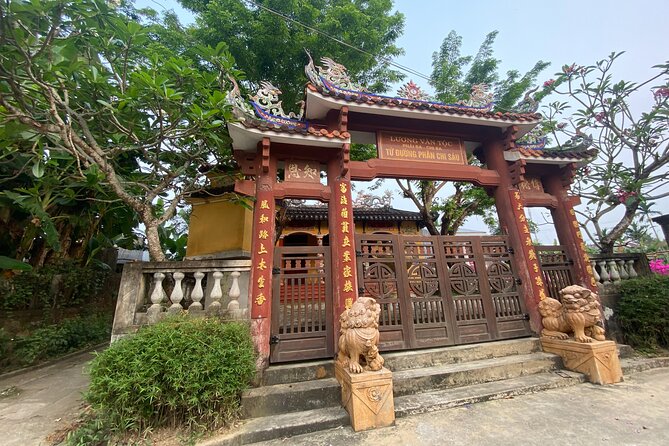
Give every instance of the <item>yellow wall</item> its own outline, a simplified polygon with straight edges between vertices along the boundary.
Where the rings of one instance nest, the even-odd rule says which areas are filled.
[[[227,253],[238,255],[251,252],[252,211],[240,205],[228,201],[223,197],[213,199],[205,198],[193,198],[189,200],[192,205],[192,213],[190,219],[187,252],[187,257],[205,256],[214,254]]]

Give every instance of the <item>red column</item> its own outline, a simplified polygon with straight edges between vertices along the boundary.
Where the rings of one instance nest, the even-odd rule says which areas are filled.
[[[502,232],[508,235],[510,245],[514,251],[513,257],[517,273],[521,281],[521,286],[526,308],[530,316],[530,325],[533,331],[539,333],[542,327],[541,316],[538,310],[538,302],[546,296],[542,277],[537,258],[530,235],[519,191],[512,184],[507,163],[504,159],[504,145],[501,140],[488,142],[483,149],[484,158],[488,169],[494,170],[500,175],[500,183],[494,192],[496,207]]]
[[[556,174],[544,177],[543,181],[546,191],[557,199],[557,207],[551,210],[553,221],[560,244],[564,246],[570,259],[574,262],[573,268],[575,283],[588,288],[594,292],[598,292],[598,287],[593,275],[593,271],[580,228],[573,207],[573,198],[567,195],[567,187],[565,187],[560,176]]]
[[[339,333],[339,316],[346,308],[350,308],[357,295],[356,261],[352,202],[350,176],[347,171],[343,176],[341,160],[332,160],[328,165],[328,184],[331,189],[331,198],[328,205],[329,236],[331,255],[331,265],[333,301],[333,312],[335,332],[335,343]]]
[[[269,141],[266,137],[262,143],[257,159],[256,194],[253,217],[253,227],[251,251],[252,267],[250,275],[249,294],[251,302],[251,330],[255,346],[259,354],[258,361],[258,367],[264,369],[269,365],[272,290],[272,274],[275,231],[275,202],[273,194],[273,188],[276,176],[276,166],[269,160]]]

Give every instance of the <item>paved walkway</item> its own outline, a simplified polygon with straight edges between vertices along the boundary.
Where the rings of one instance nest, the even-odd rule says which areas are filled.
[[[607,386],[585,384],[502,400],[490,401],[473,405],[399,419],[395,426],[356,434],[349,427],[333,429],[328,431],[261,443],[265,446],[386,445],[481,445],[490,446],[519,445],[527,446],[602,445],[669,445],[669,367],[634,374],[623,383]]]
[[[6,378],[0,380],[0,443],[4,446],[27,446],[48,445],[44,438],[56,430],[75,420],[82,404],[81,394],[88,386],[88,376],[83,373],[84,365],[93,358],[91,353],[83,353],[58,362],[52,365]]]
[[[623,383],[611,386],[600,386],[585,384],[497,401],[490,401],[469,406],[399,419],[396,426],[357,434],[348,427],[264,443],[265,446],[290,445],[301,446],[378,444],[385,445],[522,445],[532,446],[613,444],[618,445],[669,445],[669,368],[660,368],[632,375]],[[4,446],[48,445],[44,437],[75,419],[81,406],[81,395],[88,383],[88,377],[81,371],[92,355],[87,353],[72,357],[47,367],[0,380],[0,439],[0,444]]]

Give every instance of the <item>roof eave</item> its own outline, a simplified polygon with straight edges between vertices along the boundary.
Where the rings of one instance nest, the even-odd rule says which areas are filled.
[[[534,121],[521,121],[497,119],[456,114],[431,110],[420,110],[394,106],[390,107],[383,105],[362,103],[353,101],[349,101],[324,95],[308,88],[306,94],[305,116],[307,120],[324,119],[328,111],[332,109],[338,109],[346,105],[350,111],[369,114],[390,116],[447,122],[482,125],[500,128],[504,130],[515,125],[518,129],[516,136],[518,138],[524,135],[541,122],[541,118]]]
[[[292,145],[314,146],[336,148],[341,147],[343,144],[350,143],[350,138],[336,138],[320,137],[298,133],[291,133],[283,131],[279,129],[261,129],[246,127],[242,124],[238,123],[228,123],[229,134],[232,139],[232,146],[234,150],[253,152],[257,149],[257,144],[265,137],[269,137],[272,142],[294,144]]]

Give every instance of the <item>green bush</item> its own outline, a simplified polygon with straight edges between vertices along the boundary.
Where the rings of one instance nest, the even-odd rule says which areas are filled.
[[[96,264],[89,266],[82,266],[73,261],[62,261],[58,263],[49,265],[29,271],[25,271],[8,278],[0,278],[0,310],[10,311],[32,309],[49,309],[75,307],[98,301],[110,272],[104,265]]]
[[[5,328],[0,327],[0,370],[8,364],[10,356],[11,350],[12,340],[10,336],[4,329]]]
[[[238,412],[240,394],[255,374],[255,357],[248,325],[239,323],[223,323],[216,319],[191,319],[184,317],[175,317],[141,330],[134,336],[120,340],[98,355],[90,365],[91,382],[86,397],[97,415],[107,420],[114,426],[134,430],[143,430],[149,427],[185,425],[189,429],[204,426],[213,427],[232,420]]]
[[[669,347],[669,276],[653,275],[622,282],[619,289],[621,296],[618,311],[618,321],[627,342],[635,348],[652,350],[661,347]]]
[[[104,314],[95,314],[63,320],[58,324],[44,326],[36,329],[26,336],[18,337],[14,340],[13,353],[14,357],[18,359],[19,365],[26,366],[37,362],[56,357],[78,350],[104,342],[109,340],[111,335],[111,316]]]

